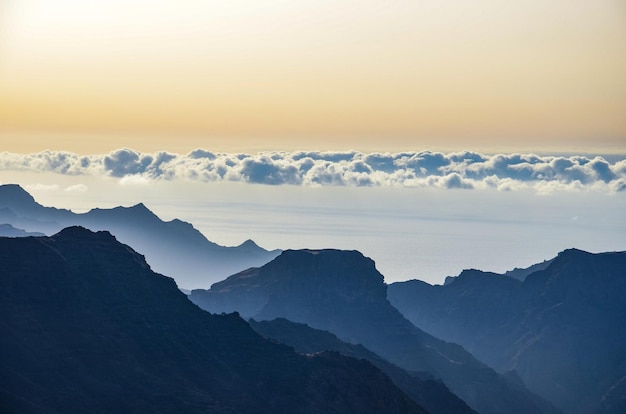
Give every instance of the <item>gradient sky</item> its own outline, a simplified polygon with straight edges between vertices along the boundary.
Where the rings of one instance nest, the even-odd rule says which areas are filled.
[[[244,151],[290,149],[345,149],[395,151],[412,149],[539,150],[549,151],[624,152],[626,141],[626,4],[621,0],[545,0],[333,1],[137,1],[3,0],[0,9],[0,150],[25,153],[50,149],[99,154],[123,146],[145,151],[166,150],[184,152],[201,146],[215,151]]]

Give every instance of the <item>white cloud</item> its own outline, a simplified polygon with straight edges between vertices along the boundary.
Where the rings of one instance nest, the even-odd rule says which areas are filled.
[[[87,186],[86,186],[82,184],[75,184],[77,185],[72,185],[65,188],[64,191],[67,192],[85,192],[88,190]]]
[[[119,182],[120,185],[144,185],[150,182],[149,179],[141,175],[137,174],[132,174],[134,175],[126,175],[121,178]]]
[[[255,154],[214,153],[200,148],[184,155],[165,152],[143,153],[125,148],[105,154],[82,156],[68,152],[50,151],[23,155],[4,152],[0,154],[0,170],[51,172],[68,175],[102,175],[119,178],[121,184],[143,184],[152,180],[231,181],[271,185],[340,186],[384,186],[429,187],[448,189],[475,189],[495,188],[500,191],[513,191],[532,188],[542,195],[558,191],[581,191],[593,189],[612,193],[626,191],[626,157],[612,163],[601,157],[573,156],[541,156],[534,154],[500,154],[490,155],[467,151],[448,153],[426,151],[397,153],[328,152],[266,152]]]

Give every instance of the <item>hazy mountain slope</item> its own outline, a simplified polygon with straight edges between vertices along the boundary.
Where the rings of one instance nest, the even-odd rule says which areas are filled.
[[[107,232],[92,233],[84,228],[67,228],[53,237],[0,238],[0,358],[0,413],[65,413],[80,412],[103,413],[207,413],[336,413],[357,412],[424,413],[380,371],[369,363],[331,352],[308,358],[287,347],[262,338],[235,314],[222,316],[210,315],[189,302],[171,279],[152,272],[142,257],[127,246],[119,243]]]
[[[534,264],[526,268],[517,268],[505,272],[504,275],[510,277],[514,278],[521,281],[524,281],[528,275],[545,269],[551,264],[552,260],[546,260],[540,263]]]
[[[17,185],[1,185],[0,190],[0,222],[8,223],[20,228],[51,234],[71,225],[80,225],[95,231],[108,230],[123,242],[145,255],[147,260],[155,270],[174,277],[179,285],[184,288],[206,286],[244,269],[266,263],[278,255],[280,251],[266,251],[249,240],[236,247],[227,247],[211,242],[189,223],[177,219],[167,222],[163,221],[142,204],[129,207],[118,207],[110,209],[94,209],[86,213],[78,214],[65,210],[42,206],[35,201],[32,196]]]
[[[572,249],[561,253],[544,269],[528,275],[523,282],[505,276],[476,271],[464,271],[454,282],[444,286],[432,286],[420,281],[413,281],[393,284],[388,287],[388,299],[411,321],[436,336],[461,344],[480,359],[501,372],[515,369],[529,388],[549,399],[569,413],[591,413],[603,407],[615,406],[620,398],[626,401],[626,394],[620,386],[626,373],[626,253],[592,254]]]
[[[12,184],[0,185],[0,222],[6,223],[22,229],[50,234],[57,232],[64,227],[62,223],[72,217],[73,213],[68,210],[49,207],[45,207],[37,203],[32,196],[18,185]]]
[[[375,269],[374,262],[355,251],[319,250],[284,251],[271,262],[258,269],[249,269],[213,285],[209,291],[194,290],[189,297],[198,305],[212,312],[228,312],[236,310],[246,317],[265,320],[281,317],[297,322],[305,323],[314,328],[330,331],[346,342],[360,343],[389,361],[409,371],[426,371],[443,380],[448,387],[474,409],[482,413],[509,413],[550,412],[550,407],[539,407],[540,402],[525,391],[512,386],[494,371],[475,359],[460,346],[439,340],[417,328],[402,316],[387,300],[383,276]]]
[[[429,373],[410,373],[387,361],[361,345],[350,344],[340,340],[332,333],[312,328],[305,324],[294,323],[281,317],[270,321],[259,321],[249,320],[253,329],[264,336],[294,347],[297,352],[304,353],[316,353],[326,351],[335,351],[345,355],[360,359],[366,359],[385,372],[396,385],[421,406],[433,414],[451,414],[476,413],[452,392],[451,393],[443,383],[434,379]]]
[[[0,237],[17,237],[40,236],[44,236],[44,234],[39,232],[28,232],[22,229],[13,226],[9,224],[0,224]]]

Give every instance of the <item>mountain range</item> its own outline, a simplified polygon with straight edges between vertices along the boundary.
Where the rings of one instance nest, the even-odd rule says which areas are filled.
[[[191,303],[170,278],[154,273],[141,255],[119,242],[108,232],[94,232],[78,227],[70,227],[51,237],[0,238],[0,412],[6,413],[287,413],[427,413],[396,387],[383,372],[368,362],[344,356],[336,352],[303,355],[284,345],[263,338],[236,314],[212,316]]]
[[[190,224],[179,220],[163,221],[144,205],[92,210],[83,214],[41,205],[18,185],[1,185],[0,190],[0,328],[5,333],[0,340],[0,412],[270,412],[328,412],[511,413],[625,414],[626,408],[626,252],[593,254],[571,248],[542,263],[500,274],[468,269],[439,286],[415,280],[386,285],[374,262],[357,251],[323,250],[266,251],[250,240],[237,247],[225,247],[209,241]],[[212,284],[211,289],[181,289]],[[174,276],[180,290],[171,279],[151,270]]]
[[[263,320],[282,318],[308,325],[312,328],[329,331],[345,342],[362,345],[394,364],[408,371],[427,372],[444,382],[446,386],[473,409],[483,414],[498,413],[546,413],[559,411],[547,402],[526,390],[521,382],[500,375],[476,359],[459,345],[442,341],[416,327],[388,302],[383,276],[376,270],[374,262],[357,251],[329,250],[288,250],[264,266],[244,271],[212,285],[209,290],[193,290],[188,298],[200,307],[213,313],[238,311],[244,318]]]
[[[475,270],[466,270],[443,286],[434,286],[415,280],[391,284],[388,289],[388,300],[411,321],[433,335],[462,345],[479,359],[500,372],[514,370],[531,390],[543,396],[568,413],[626,413],[626,293],[626,252],[593,254],[570,248],[562,252],[555,258],[537,265],[523,277],[517,278]]]
[[[354,358],[367,360],[387,374],[396,385],[421,406],[433,414],[477,414],[471,408],[449,390],[441,381],[436,379],[430,374],[422,372],[409,372],[391,363],[359,344],[353,344],[342,341],[335,335],[329,332],[312,328],[305,324],[295,323],[283,318],[278,318],[270,321],[256,321],[252,319],[249,322],[252,328],[262,335],[293,347],[298,353],[311,354],[327,351],[334,351]]]
[[[5,223],[14,227],[12,237],[29,235],[33,232],[53,234],[68,226],[79,225],[95,231],[102,230],[110,231],[122,242],[131,246],[146,257],[148,262],[156,271],[173,277],[181,288],[204,287],[244,269],[262,265],[278,255],[280,250],[268,251],[256,245],[251,239],[234,248],[219,245],[210,241],[189,223],[177,219],[167,222],[160,219],[142,203],[129,207],[117,207],[110,209],[101,209],[97,208],[81,214],[74,213],[68,210],[42,206],[28,193],[17,184],[0,185],[0,223]]]
[[[22,229],[16,228],[9,224],[0,224],[0,237],[17,237],[40,236],[44,236],[45,234],[38,232],[29,232]]]

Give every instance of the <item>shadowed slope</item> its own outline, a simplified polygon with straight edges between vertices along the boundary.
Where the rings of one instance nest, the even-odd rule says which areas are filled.
[[[417,280],[389,285],[389,299],[408,319],[436,336],[461,344],[482,360],[501,372],[515,370],[529,388],[571,413],[591,413],[603,408],[608,412],[619,412],[619,399],[626,400],[623,384],[626,371],[626,253],[611,253],[593,254],[570,248],[550,261],[540,264],[539,270],[527,276],[523,282],[501,275],[474,270],[464,272],[451,283],[444,286],[433,286]]]
[[[390,363],[361,345],[350,344],[340,340],[332,333],[311,328],[304,324],[298,324],[282,318],[278,318],[271,321],[250,321],[252,328],[264,336],[292,346],[300,353],[316,353],[326,351],[335,351],[351,357],[368,360],[388,375],[394,383],[415,401],[433,414],[451,414],[476,413],[454,394],[448,390],[446,386],[427,373],[410,373]]]
[[[482,413],[506,413],[551,412],[551,408],[539,401],[520,386],[514,386],[474,358],[459,346],[439,340],[415,327],[390,305],[386,298],[386,287],[372,260],[355,251],[321,250],[284,251],[271,262],[260,268],[247,270],[213,285],[209,291],[193,290],[189,299],[210,312],[239,311],[243,316],[263,320],[281,317],[334,333],[343,340],[352,343],[359,343],[393,363],[410,371],[426,371],[443,380],[448,387],[474,409]]]
[[[369,412],[424,412],[393,385],[381,371],[364,361],[359,361],[334,353],[326,353],[313,357],[298,355],[289,348],[264,339],[236,314],[222,316],[210,315],[189,302],[170,278],[152,272],[141,256],[106,232],[92,233],[84,228],[67,228],[53,237],[0,238],[0,357],[0,411],[4,413],[64,413],[81,412],[104,413],[184,413]]]

